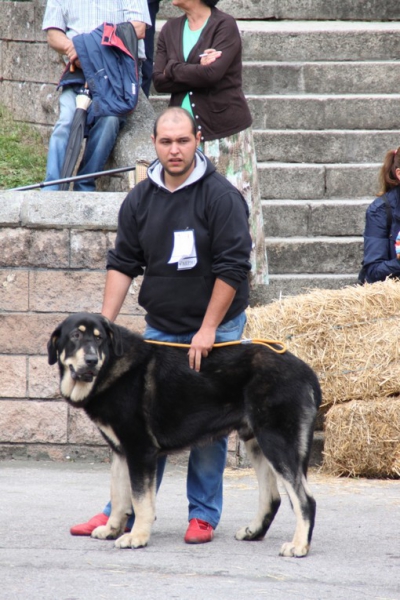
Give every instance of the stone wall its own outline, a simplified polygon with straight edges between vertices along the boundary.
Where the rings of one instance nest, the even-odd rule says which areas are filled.
[[[97,194],[25,192],[21,193],[0,193],[0,328],[0,457],[46,457],[59,460],[69,457],[82,459],[107,458],[109,453],[97,431],[82,411],[70,409],[60,397],[57,368],[47,364],[46,347],[49,336],[59,322],[72,312],[83,310],[99,312],[101,308],[106,251],[114,242],[117,213],[124,194]],[[119,319],[119,323],[141,332],[144,324],[141,310],[137,303],[138,281],[128,295]]]

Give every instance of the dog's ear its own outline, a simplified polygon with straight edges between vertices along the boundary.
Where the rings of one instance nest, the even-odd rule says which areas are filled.
[[[49,365],[54,365],[57,361],[58,357],[57,350],[57,342],[60,336],[61,332],[61,325],[59,325],[54,331],[51,335],[47,345],[48,357],[48,361]]]
[[[107,318],[103,317],[106,330],[109,336],[114,352],[117,357],[121,357],[123,354],[123,344],[122,337],[121,328],[117,325],[108,320]]]

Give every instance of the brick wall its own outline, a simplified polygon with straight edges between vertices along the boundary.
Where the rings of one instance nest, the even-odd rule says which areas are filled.
[[[62,460],[66,457],[84,459],[108,459],[109,453],[96,429],[82,411],[71,409],[59,395],[57,367],[48,367],[46,347],[50,334],[59,322],[72,312],[83,310],[100,312],[105,274],[104,268],[107,249],[113,245],[118,209],[125,194],[93,194],[32,192],[16,193],[0,193],[0,457],[29,457]],[[129,293],[118,322],[138,331],[143,331],[143,312],[137,304],[138,280]]]

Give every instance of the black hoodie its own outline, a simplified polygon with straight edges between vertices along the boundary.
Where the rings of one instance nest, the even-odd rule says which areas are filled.
[[[139,296],[139,304],[147,311],[146,320],[150,326],[165,332],[177,334],[194,332],[200,328],[213,290],[215,279],[219,278],[237,290],[235,297],[222,323],[227,322],[242,312],[248,306],[248,276],[250,269],[251,238],[249,233],[247,204],[236,188],[217,172],[211,162],[202,153],[196,152],[196,168],[182,186],[171,193],[163,184],[161,163],[157,160],[148,168],[148,178],[138,184],[129,192],[120,209],[115,249],[108,252],[107,269],[117,270],[132,278],[145,273]],[[177,263],[169,263],[174,245],[174,232],[193,230],[198,264],[188,269],[179,269]]]

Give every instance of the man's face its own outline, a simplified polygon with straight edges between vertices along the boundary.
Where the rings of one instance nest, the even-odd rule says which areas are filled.
[[[184,116],[171,114],[160,119],[157,126],[157,136],[153,140],[158,158],[166,173],[171,177],[180,177],[190,173],[194,166],[194,157],[200,135],[194,136],[190,120]]]

